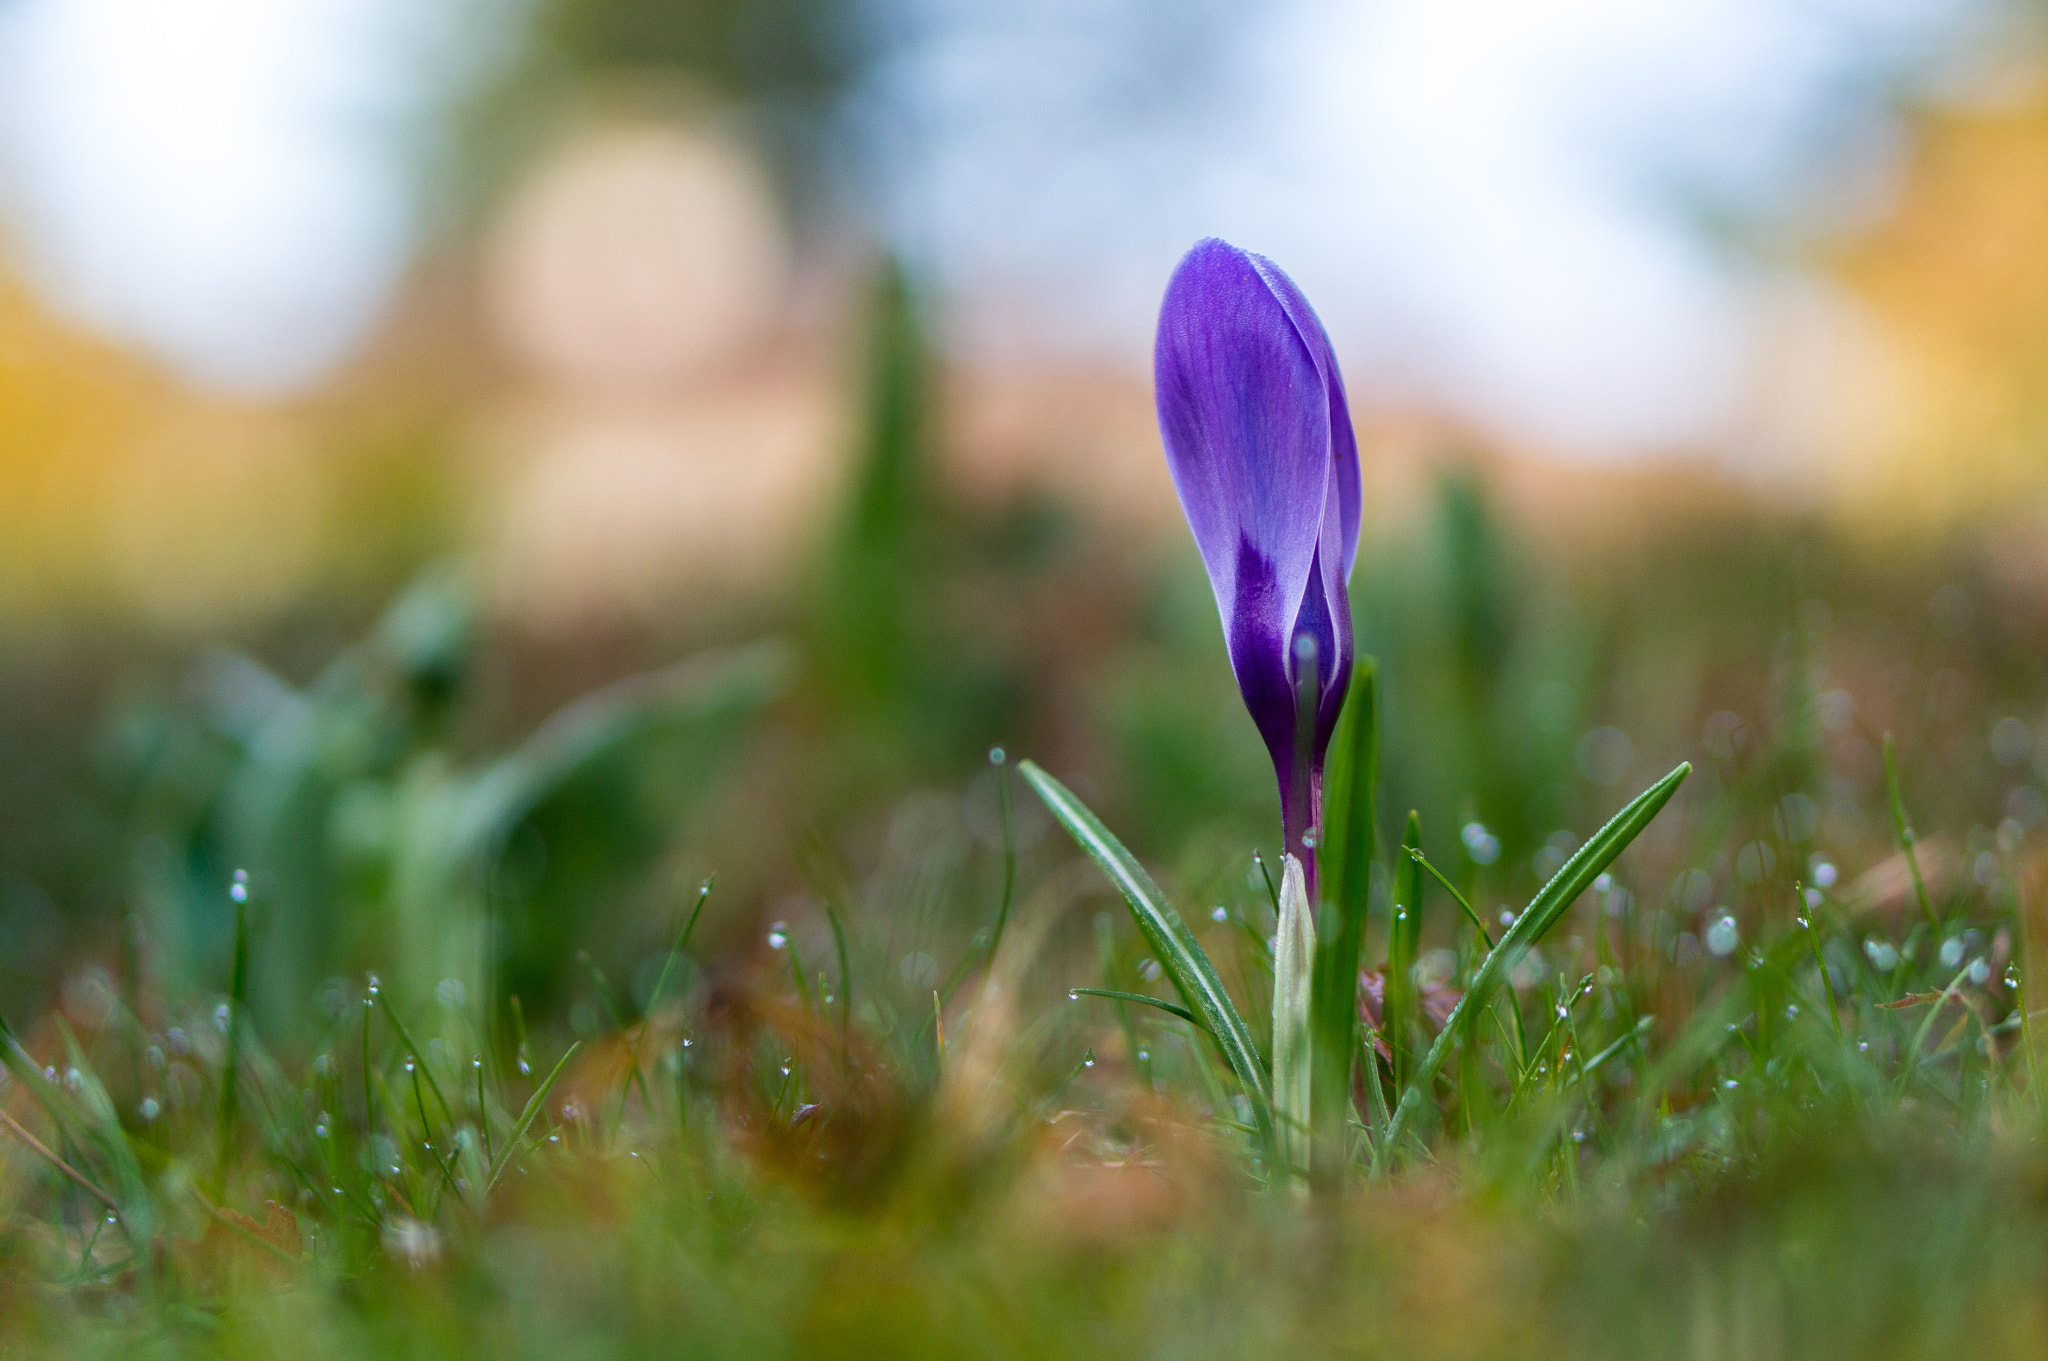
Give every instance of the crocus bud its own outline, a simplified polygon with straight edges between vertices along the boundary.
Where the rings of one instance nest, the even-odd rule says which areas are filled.
[[[1184,256],[1167,287],[1154,350],[1157,413],[1171,475],[1216,596],[1231,664],[1248,709],[1271,755],[1280,789],[1286,851],[1303,862],[1312,899],[1324,755],[1349,683],[1353,644],[1347,586],[1356,555],[1361,504],[1358,456],[1340,373],[1321,323],[1293,282],[1269,260],[1209,238]]]

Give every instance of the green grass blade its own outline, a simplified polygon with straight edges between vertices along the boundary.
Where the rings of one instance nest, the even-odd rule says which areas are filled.
[[[1200,1019],[1187,1009],[1161,999],[1142,994],[1109,989],[1085,987],[1069,988],[1069,997],[1092,996],[1123,1002],[1142,1004],[1168,1013],[1191,1024],[1208,1034],[1207,1028]]]
[[[246,878],[238,878],[234,897],[235,919],[227,1023],[217,1116],[217,1145],[212,1194],[217,1201],[223,1197],[233,1150],[239,1088],[239,1031],[245,1020],[249,952]]]
[[[1383,996],[1382,1027],[1391,1052],[1395,1092],[1404,1090],[1412,1060],[1412,1036],[1416,1013],[1413,971],[1419,949],[1420,920],[1424,888],[1423,867],[1419,859],[1420,847],[1419,812],[1410,810],[1402,844],[1402,853],[1395,867],[1395,904],[1389,934],[1388,957]]]
[[[1378,764],[1377,672],[1374,658],[1358,658],[1328,753],[1324,787],[1324,822],[1318,852],[1323,900],[1319,910],[1311,1010],[1314,1062],[1311,1110],[1314,1115],[1318,1180],[1341,1164],[1348,1147],[1353,1065],[1357,1054],[1359,966],[1366,932],[1371,868],[1377,852],[1376,803]]]
[[[1404,1091],[1388,1130],[1388,1148],[1398,1148],[1401,1136],[1453,1047],[1462,1044],[1497,990],[1528,951],[1665,806],[1692,769],[1683,763],[1632,801],[1581,847],[1539,892],[1488,955]]]
[[[493,1188],[506,1169],[530,1126],[544,1108],[546,1100],[566,1068],[567,1064],[580,1046],[579,1041],[571,1045],[528,1100],[490,1170],[485,1189]]]
[[[1883,740],[1883,763],[1889,807],[1897,840],[1908,867],[1919,907],[1932,934],[1939,938],[1940,926],[1934,913],[1917,857],[1917,837],[1905,807],[1897,772],[1894,744],[1891,734],[1886,733]]]
[[[1149,874],[1088,808],[1061,783],[1030,760],[1019,763],[1020,772],[1047,807],[1122,893],[1151,949],[1190,1012],[1199,1017],[1250,1099],[1261,1135],[1270,1151],[1274,1146],[1266,1073],[1247,1027],[1228,996],[1210,960]]]
[[[457,1123],[457,1118],[442,1091],[424,1053],[414,1041],[386,994],[381,989],[377,995],[377,1001],[405,1049],[414,1061],[417,1071],[425,1076],[426,1081],[451,1128]]]

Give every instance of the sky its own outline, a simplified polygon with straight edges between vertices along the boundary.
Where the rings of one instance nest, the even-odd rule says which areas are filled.
[[[1748,212],[1821,182],[1848,200],[1883,182],[1888,128],[1864,87],[1953,30],[1968,0],[1274,0],[1260,24],[1228,29],[1231,6],[1214,5],[1219,40],[1188,54],[1150,48],[1140,0],[902,0],[918,34],[857,93],[851,119],[915,132],[875,140],[881,226],[957,300],[970,345],[1079,350],[1142,366],[1159,288],[1181,249],[1212,233],[1274,257],[1323,312],[1362,399],[1431,401],[1514,436],[1597,457],[1721,439],[1739,408],[1763,307],[1782,281],[1699,230],[1700,204]],[[0,211],[29,270],[63,310],[215,387],[264,396],[314,386],[359,344],[389,300],[419,236],[417,137],[450,81],[466,9],[407,0],[0,0]],[[1192,105],[1143,98],[1159,62],[1198,61],[1204,96]]]

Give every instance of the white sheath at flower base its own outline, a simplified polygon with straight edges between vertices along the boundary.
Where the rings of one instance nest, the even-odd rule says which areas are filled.
[[[1279,898],[1280,912],[1274,948],[1274,997],[1272,1055],[1272,1085],[1274,1110],[1282,1147],[1294,1169],[1306,1168],[1308,1160],[1311,1077],[1310,993],[1316,942],[1313,916],[1308,905],[1304,869],[1297,857],[1287,856]]]

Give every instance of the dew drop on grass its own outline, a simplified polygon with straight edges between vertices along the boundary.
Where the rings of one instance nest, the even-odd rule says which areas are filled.
[[[787,946],[789,937],[786,922],[777,921],[771,924],[766,939],[767,943],[771,949],[780,951]]]
[[[1951,937],[1943,942],[1938,953],[1938,958],[1943,968],[1954,969],[1961,961],[1965,947],[1961,937]]]
[[[1007,756],[1003,747],[997,745],[990,748],[988,754],[988,759],[991,765],[1000,766],[1006,764]]]
[[[1137,1053],[1137,1058],[1141,1063],[1150,1061],[1150,1056],[1149,1051],[1141,1049]]]
[[[1570,1014],[1568,1006],[1563,1003],[1559,1003],[1556,1007],[1556,1014],[1558,1019],[1562,1021],[1568,1019]]]
[[[1213,920],[1220,923],[1226,921],[1228,917],[1227,909],[1223,906],[1219,905],[1212,910],[1211,916]]]
[[[237,903],[244,903],[248,900],[249,888],[249,879],[246,869],[237,869],[233,874],[229,892],[230,899]]]
[[[379,976],[374,972],[367,975],[367,990],[369,998],[374,998],[379,995],[381,986]]]
[[[216,1006],[213,1015],[213,1022],[218,1030],[225,1033],[228,1028],[231,1016],[229,1004],[223,1003]]]
[[[1726,1090],[1734,1090],[1739,1086],[1738,1079],[1730,1078],[1724,1080],[1723,1085]]]
[[[1070,990],[1068,996],[1070,1002],[1078,1002],[1080,999],[1080,994],[1076,991]]]
[[[1867,1052],[1869,1048],[1869,1042],[1866,1040],[1860,1040],[1857,1046],[1858,1052]]]
[[[1723,915],[1711,923],[1705,933],[1705,943],[1709,952],[1718,958],[1724,958],[1733,952],[1739,943],[1739,927],[1731,916]]]
[[[145,1122],[153,1122],[161,1112],[161,1106],[155,1097],[145,1097],[139,1104],[137,1112],[140,1118]]]
[[[1989,981],[1992,969],[1986,960],[1980,957],[1972,961],[1969,967],[1968,977],[1971,985],[1981,987]]]
[[[526,1056],[522,1053],[516,1060],[516,1066],[519,1073],[523,1076],[530,1076],[532,1070],[529,1062]]]
[[[1318,844],[1318,838],[1315,830],[1311,828],[1304,831],[1301,838],[1303,846],[1308,849],[1314,849]]]
[[[409,1057],[403,1062],[403,1072],[410,1074],[416,1071],[416,1066],[415,1061]]]

